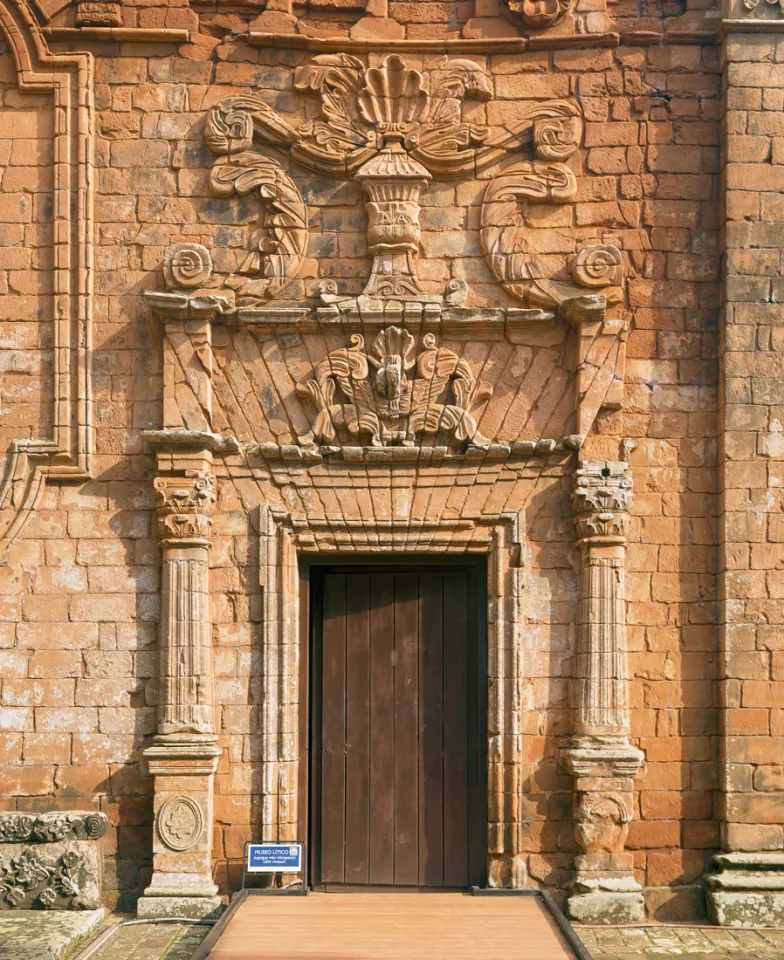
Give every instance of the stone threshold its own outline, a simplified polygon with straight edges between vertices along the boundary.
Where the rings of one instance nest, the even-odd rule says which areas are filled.
[[[105,910],[101,908],[96,910],[77,911],[12,910],[0,912],[0,960],[64,960],[73,953],[75,947],[97,929],[104,917]]]

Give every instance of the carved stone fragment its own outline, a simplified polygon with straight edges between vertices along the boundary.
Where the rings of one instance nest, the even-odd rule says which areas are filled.
[[[512,20],[532,29],[545,29],[554,25],[562,20],[572,7],[572,0],[502,0],[502,5]]]

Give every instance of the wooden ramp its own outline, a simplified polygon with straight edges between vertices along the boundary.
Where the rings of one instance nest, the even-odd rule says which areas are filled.
[[[208,937],[192,960],[383,960],[476,960],[504,956],[522,960],[590,960],[590,956],[568,927],[566,936],[540,896],[475,896],[459,893],[373,893],[311,893],[306,896],[243,895]]]

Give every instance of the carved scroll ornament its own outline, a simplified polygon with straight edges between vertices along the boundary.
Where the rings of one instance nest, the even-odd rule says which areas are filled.
[[[587,289],[592,293],[601,289],[608,303],[620,301],[623,270],[620,252],[610,244],[588,245],[580,251],[570,267],[572,282],[551,279],[563,266],[562,258],[538,255],[532,243],[532,230],[527,217],[528,204],[564,204],[574,201],[577,194],[577,179],[566,162],[578,148],[582,131],[579,107],[567,101],[557,101],[543,106],[550,112],[534,120],[532,134],[535,159],[513,165],[492,181],[485,191],[481,213],[480,241],[487,265],[506,291],[529,307],[553,308],[568,300],[583,296]]]
[[[415,357],[415,337],[400,328],[388,327],[377,336],[371,349],[366,352],[363,335],[351,336],[351,346],[334,351],[316,366],[314,378],[297,385],[297,391],[311,402],[318,412],[310,433],[300,438],[302,444],[308,445],[318,441],[329,444],[341,439],[368,437],[372,446],[413,445],[418,436],[442,434],[454,440],[482,445],[489,443],[478,432],[474,415],[478,407],[491,396],[492,386],[476,379],[468,363],[446,348],[437,348],[434,334],[426,334],[423,340],[424,349]]]

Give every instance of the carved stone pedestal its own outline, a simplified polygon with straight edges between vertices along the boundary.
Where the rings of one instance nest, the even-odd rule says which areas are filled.
[[[562,756],[563,765],[575,780],[575,830],[578,847],[583,852],[575,858],[575,872],[568,903],[569,916],[579,922],[612,924],[644,921],[644,904],[640,886],[633,874],[633,856],[624,850],[633,808],[633,780],[639,771],[644,758],[642,752],[629,744],[624,738],[602,737],[586,737],[575,739]]]
[[[634,877],[632,856],[624,851],[629,822],[633,814],[633,782],[641,768],[645,755],[629,743],[624,584],[625,548],[625,519],[632,497],[632,482],[625,462],[586,462],[578,472],[572,499],[581,558],[576,736],[560,756],[563,767],[574,777],[574,812],[576,841],[580,853],[575,859],[575,874],[568,902],[569,916],[582,922],[615,924],[640,922],[645,918],[641,888]]]
[[[711,922],[719,925],[740,927],[757,926],[773,927],[784,925],[784,853],[756,853],[723,853],[716,856],[713,861],[719,869],[718,873],[706,877],[705,881],[708,916]]]
[[[144,754],[154,781],[153,879],[137,906],[138,916],[196,918],[216,916],[222,909],[213,878],[211,861],[214,775],[221,752],[214,731],[214,712],[209,571],[211,514],[217,498],[215,481],[210,471],[213,456],[203,435],[184,431],[168,434],[164,430],[161,436],[149,435],[148,440],[159,445],[157,460],[159,476],[155,479],[162,550],[162,568],[158,734]]]
[[[214,775],[221,752],[214,736],[182,735],[156,736],[154,745],[144,752],[155,783],[155,828],[153,842],[153,878],[137,905],[138,916],[148,918],[162,917],[201,918],[217,916],[223,909],[217,886],[213,881],[211,861]]]

